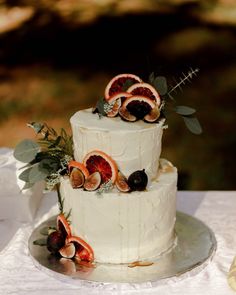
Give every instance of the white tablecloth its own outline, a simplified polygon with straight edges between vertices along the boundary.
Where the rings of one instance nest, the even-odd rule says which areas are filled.
[[[34,227],[58,212],[56,202],[56,196],[54,193],[46,194],[43,198],[34,221],[30,223],[23,223],[14,219],[14,217],[6,219],[0,219],[0,295],[10,294],[25,295],[31,294],[38,295],[65,295],[76,295],[80,294],[84,295],[103,294],[101,295],[126,294],[159,294],[164,295],[168,294],[189,295],[222,295],[235,294],[230,288],[227,283],[227,275],[233,259],[236,254],[236,192],[232,191],[179,191],[177,197],[177,209],[194,216],[198,218],[204,222],[214,231],[217,242],[217,249],[213,258],[204,269],[194,275],[180,277],[178,280],[170,280],[153,287],[143,289],[133,288],[128,289],[122,285],[116,286],[109,285],[104,288],[97,288],[90,285],[67,283],[54,278],[35,267],[29,255],[27,245],[29,237]],[[2,187],[0,195],[4,193],[4,187]]]

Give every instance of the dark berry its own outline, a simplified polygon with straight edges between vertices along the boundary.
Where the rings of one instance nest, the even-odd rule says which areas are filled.
[[[148,178],[146,173],[145,172],[144,168],[143,170],[139,170],[134,172],[129,176],[128,180],[128,184],[132,191],[141,191],[145,190],[148,182]]]
[[[64,235],[60,232],[59,231],[55,231],[51,233],[50,233],[47,239],[47,249],[51,252],[55,254],[56,253],[63,247],[65,243],[65,239]]]

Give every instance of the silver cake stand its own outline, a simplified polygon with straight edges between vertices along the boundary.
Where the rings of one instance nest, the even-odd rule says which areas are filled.
[[[168,280],[176,281],[185,277],[194,275],[202,270],[209,262],[215,253],[216,247],[216,240],[214,235],[210,228],[206,226],[203,222],[196,218],[181,212],[177,212],[177,216],[175,229],[178,239],[177,246],[173,248],[170,252],[156,259],[152,265],[144,266],[131,267],[127,265],[103,264],[96,264],[94,268],[79,265],[68,259],[60,259],[50,255],[46,247],[34,245],[33,242],[41,237],[40,230],[46,226],[55,225],[56,217],[51,218],[36,228],[32,233],[29,240],[29,252],[35,265],[44,272],[60,280],[83,286],[99,288],[120,288],[120,284],[126,285],[125,288],[131,288],[135,289],[143,287],[149,288],[155,286]]]

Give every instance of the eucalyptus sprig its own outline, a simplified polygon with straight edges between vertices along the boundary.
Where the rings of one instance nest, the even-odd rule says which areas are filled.
[[[73,159],[73,145],[72,136],[67,134],[63,128],[61,129],[59,134],[45,123],[44,124],[33,122],[26,125],[29,127],[34,129],[38,140],[34,141],[29,139],[25,139],[16,146],[14,152],[14,157],[18,160],[26,164],[23,171],[19,176],[19,179],[23,180],[25,183],[24,189],[32,187],[36,182],[45,180],[46,184],[46,189],[53,190],[60,181],[60,176],[66,174],[69,161]],[[60,197],[59,202],[60,204]]]
[[[197,134],[202,134],[202,128],[198,120],[195,115],[196,110],[191,107],[187,106],[180,105],[176,105],[176,101],[173,96],[172,93],[178,90],[182,90],[182,86],[188,82],[190,83],[194,76],[196,76],[199,71],[199,68],[194,69],[190,68],[186,75],[184,72],[181,77],[177,80],[174,86],[168,86],[167,79],[163,76],[157,76],[152,72],[149,77],[149,82],[155,87],[158,92],[162,97],[162,102],[161,109],[164,115],[167,116],[167,108],[171,106],[171,110],[175,112],[182,117],[186,126],[192,133]]]

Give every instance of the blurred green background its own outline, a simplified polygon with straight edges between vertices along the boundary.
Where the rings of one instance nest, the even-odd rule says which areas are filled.
[[[187,105],[197,109],[197,116],[203,128],[203,134],[199,136],[191,134],[186,128],[181,118],[172,114],[168,119],[169,128],[164,132],[162,156],[172,161],[179,168],[179,189],[190,190],[236,190],[234,166],[236,162],[235,151],[236,140],[235,125],[236,83],[236,1],[218,0],[205,1],[195,0],[169,0],[164,1],[150,0],[93,0],[75,1],[71,0],[5,1],[0,0],[0,147],[13,147],[24,138],[34,138],[33,131],[25,126],[28,121],[42,121],[57,129],[64,127],[70,132],[69,120],[72,114],[80,109],[93,106],[97,99],[103,95],[105,86],[112,77],[120,73],[134,73],[146,80],[152,71],[159,75],[165,75],[170,85],[191,67],[200,69],[198,76],[174,95],[179,105]]]

